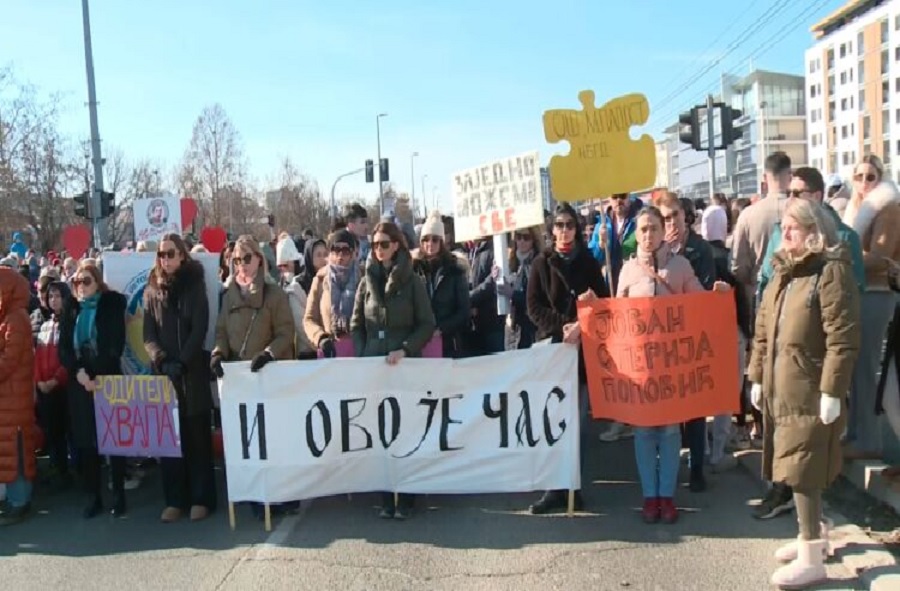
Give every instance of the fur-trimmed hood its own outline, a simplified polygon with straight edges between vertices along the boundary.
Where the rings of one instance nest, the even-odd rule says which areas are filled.
[[[853,197],[848,201],[843,217],[843,222],[854,230],[862,239],[867,233],[876,217],[889,206],[900,204],[900,192],[895,184],[890,181],[883,181],[875,188],[859,203]]]

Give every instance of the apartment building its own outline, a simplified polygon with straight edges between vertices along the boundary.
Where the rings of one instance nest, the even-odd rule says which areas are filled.
[[[715,99],[743,112],[741,118],[734,122],[735,127],[743,131],[743,136],[726,150],[718,150],[716,154],[716,169],[715,190],[729,195],[749,196],[764,192],[764,162],[767,155],[775,151],[785,151],[790,157],[794,166],[807,166],[806,102],[804,95],[804,76],[760,70],[755,70],[746,76],[724,75],[721,80],[720,91]],[[669,184],[685,196],[707,198],[710,190],[708,157],[705,152],[694,151],[689,145],[679,143],[677,124],[666,129],[668,148],[667,169]],[[716,142],[720,142],[721,123],[715,120]],[[705,119],[700,126],[705,129]]]
[[[815,42],[805,53],[808,141],[811,164],[827,174],[837,173],[848,179],[858,159],[873,152],[883,159],[890,178],[900,181],[900,167],[893,165],[900,156],[900,0],[852,0],[811,28]]]

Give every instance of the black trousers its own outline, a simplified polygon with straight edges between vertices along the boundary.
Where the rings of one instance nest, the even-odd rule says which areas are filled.
[[[67,436],[68,422],[68,404],[65,390],[58,389],[45,394],[38,391],[38,415],[41,428],[44,434],[45,442],[44,448],[48,452],[51,466],[61,474],[68,473],[68,440]]]
[[[85,492],[92,498],[101,499],[103,486],[101,471],[101,459],[96,448],[79,448],[78,453],[82,470],[82,475],[84,482]],[[126,466],[126,458],[122,456],[109,456],[114,498],[124,497],[124,485]]]
[[[193,416],[186,416],[179,414],[179,422],[182,453],[182,458],[162,458],[160,462],[165,502],[166,506],[186,510],[193,506],[203,506],[211,512],[216,508],[217,498],[214,469],[210,413],[201,413]]]

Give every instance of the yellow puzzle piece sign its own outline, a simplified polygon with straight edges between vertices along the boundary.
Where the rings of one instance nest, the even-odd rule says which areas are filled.
[[[553,197],[559,201],[577,201],[650,188],[656,180],[656,153],[654,140],[647,133],[635,141],[629,135],[630,127],[644,125],[649,117],[649,104],[645,96],[636,93],[614,98],[599,108],[594,107],[595,97],[594,91],[586,90],[578,94],[584,110],[565,109],[549,110],[542,115],[545,137],[549,144],[567,140],[571,149],[567,156],[552,156],[549,167]]]

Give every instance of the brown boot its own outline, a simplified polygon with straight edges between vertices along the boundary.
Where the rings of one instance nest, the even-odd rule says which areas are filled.
[[[190,520],[195,522],[203,520],[207,518],[209,514],[208,508],[199,505],[191,506],[190,515]]]
[[[181,509],[174,507],[166,507],[163,511],[160,518],[161,522],[166,523],[173,523],[177,521],[181,518],[182,514]]]

